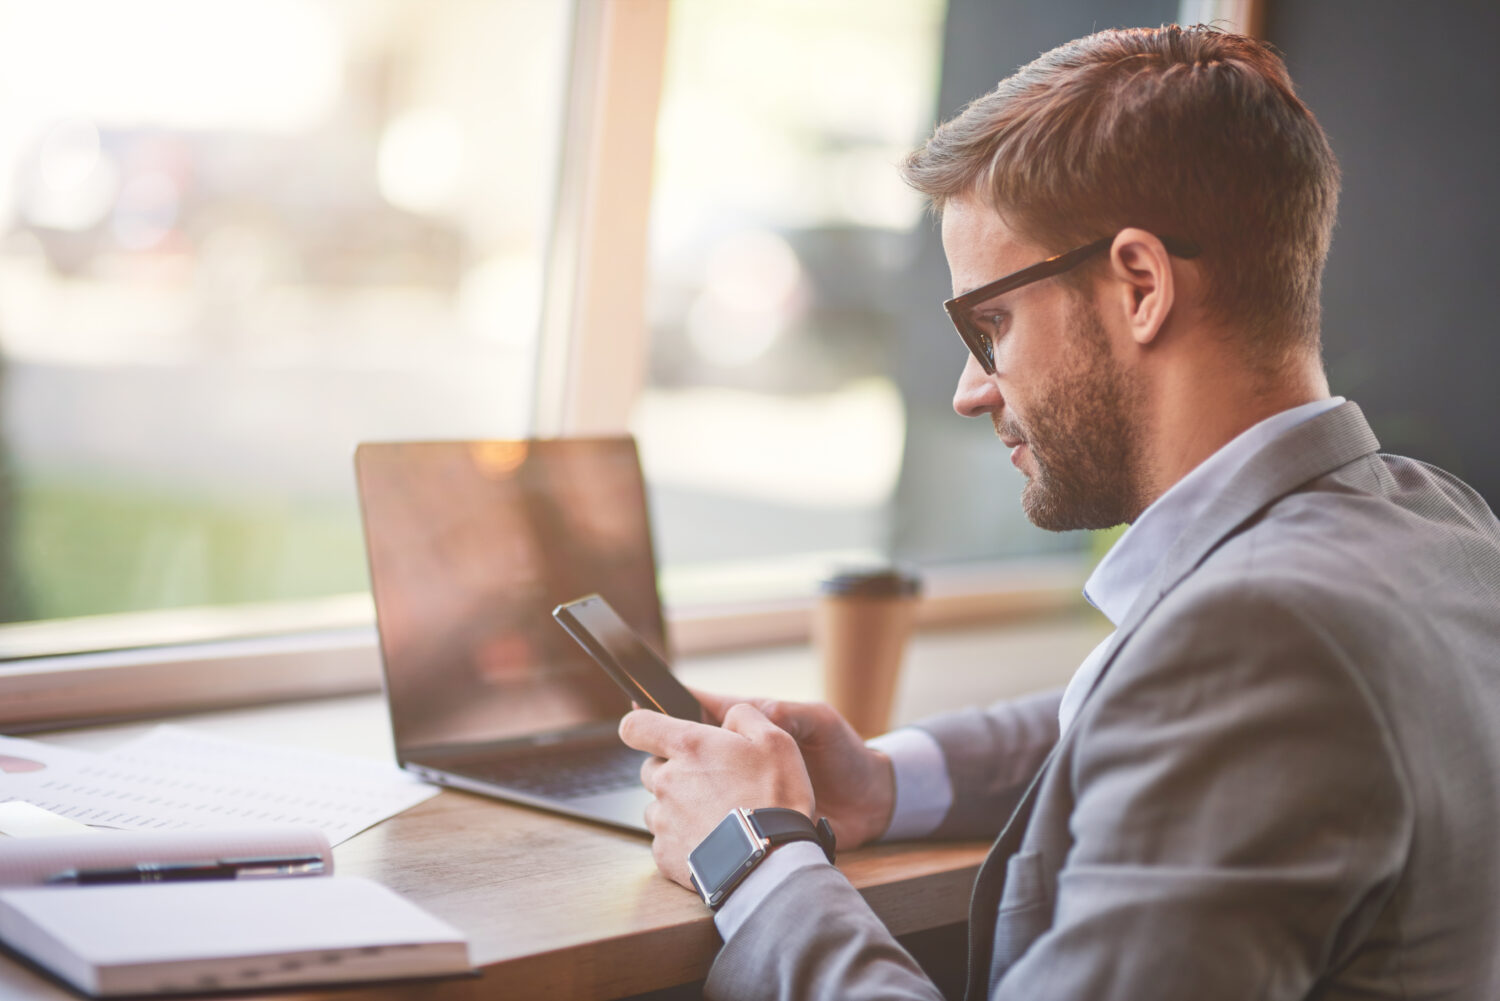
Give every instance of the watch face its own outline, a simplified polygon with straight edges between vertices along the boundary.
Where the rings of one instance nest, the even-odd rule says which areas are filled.
[[[690,867],[706,900],[712,904],[732,887],[760,854],[759,844],[753,840],[736,814],[730,814],[694,849],[689,858]]]

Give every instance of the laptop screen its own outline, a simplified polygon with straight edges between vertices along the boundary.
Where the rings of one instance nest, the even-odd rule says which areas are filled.
[[[356,470],[397,755],[417,748],[486,742],[549,734],[621,717],[629,700],[551,617],[555,605],[597,591],[658,651],[666,653],[642,474],[633,440],[626,438],[523,441],[433,442],[364,444],[356,451]]]

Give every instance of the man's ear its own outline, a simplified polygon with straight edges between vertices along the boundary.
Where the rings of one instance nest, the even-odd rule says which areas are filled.
[[[1118,292],[1128,328],[1135,343],[1144,346],[1155,340],[1175,304],[1176,287],[1169,254],[1159,238],[1148,231],[1136,228],[1124,228],[1116,235],[1110,251],[1110,267],[1112,275],[1119,281]]]

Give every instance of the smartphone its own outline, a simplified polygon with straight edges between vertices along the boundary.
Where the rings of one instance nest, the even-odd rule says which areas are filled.
[[[620,617],[604,598],[594,594],[557,606],[552,614],[562,627],[577,641],[632,700],[642,707],[696,722],[703,721],[702,707],[693,695],[672,675],[668,666]]]

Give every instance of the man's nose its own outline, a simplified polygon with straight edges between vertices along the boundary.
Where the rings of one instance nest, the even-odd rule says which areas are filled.
[[[995,380],[986,374],[976,358],[970,355],[960,376],[953,401],[953,408],[960,416],[973,417],[997,412],[1004,402]]]

